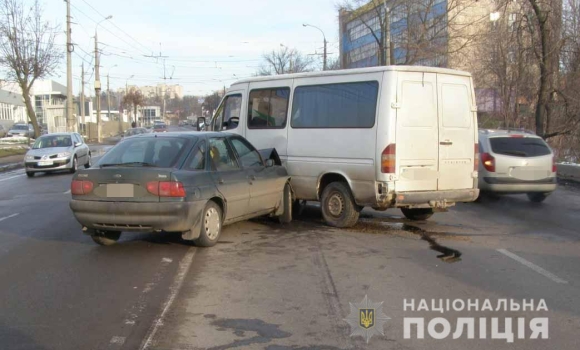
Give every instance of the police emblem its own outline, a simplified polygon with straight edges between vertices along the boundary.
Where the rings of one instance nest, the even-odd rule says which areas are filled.
[[[361,336],[366,339],[367,344],[373,335],[384,335],[384,323],[391,318],[385,315],[382,310],[382,306],[383,302],[378,303],[374,303],[365,295],[364,299],[359,303],[350,303],[350,315],[345,320],[351,327],[351,336]]]

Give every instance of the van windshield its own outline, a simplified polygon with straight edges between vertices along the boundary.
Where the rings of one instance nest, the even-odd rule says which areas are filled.
[[[551,151],[549,147],[542,139],[525,137],[497,137],[489,139],[493,153],[521,157],[534,157],[543,156],[551,154]]]

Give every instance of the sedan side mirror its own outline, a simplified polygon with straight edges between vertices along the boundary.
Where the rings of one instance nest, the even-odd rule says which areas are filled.
[[[82,144],[83,143],[77,142],[74,144],[74,147],[80,147]]]
[[[272,159],[266,159],[265,163],[266,165],[266,167],[271,167],[275,165],[274,162],[274,160]]]
[[[202,131],[203,127],[205,124],[205,118],[203,117],[198,117],[197,122],[197,131]]]

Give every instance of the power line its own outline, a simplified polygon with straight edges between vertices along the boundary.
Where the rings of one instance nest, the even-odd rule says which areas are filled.
[[[153,52],[146,46],[142,44],[137,40],[129,34],[119,27],[113,22],[110,22],[112,25],[126,35],[138,44],[140,45],[149,51]],[[84,0],[82,0],[83,2],[93,9],[96,13],[100,15],[101,17],[105,18],[107,17],[103,15],[97,10],[91,4]]]

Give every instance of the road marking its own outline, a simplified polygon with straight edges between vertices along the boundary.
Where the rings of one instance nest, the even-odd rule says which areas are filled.
[[[16,213],[2,218],[0,218],[0,222],[5,220],[16,216],[20,214],[18,213]]]
[[[25,175],[23,174],[19,175],[13,176],[6,178],[0,179],[0,182],[12,179],[23,176]]]
[[[186,275],[192,263],[193,258],[196,252],[196,248],[192,246],[179,263],[178,272],[171,285],[169,297],[165,303],[161,313],[154,321],[140,347],[141,350],[149,349],[158,330],[163,324],[165,316],[171,307],[177,296],[181,288]]]
[[[497,249],[497,251],[517,261],[533,270],[557,283],[563,284],[567,284],[569,282],[563,279],[562,279],[550,272],[521,257],[505,249]]]
[[[124,343],[126,339],[125,337],[115,336],[114,335],[111,339],[110,343],[112,344],[116,344],[120,345],[124,344]]]
[[[71,193],[71,190],[70,189],[64,192],[63,193],[63,194],[67,194]]]

